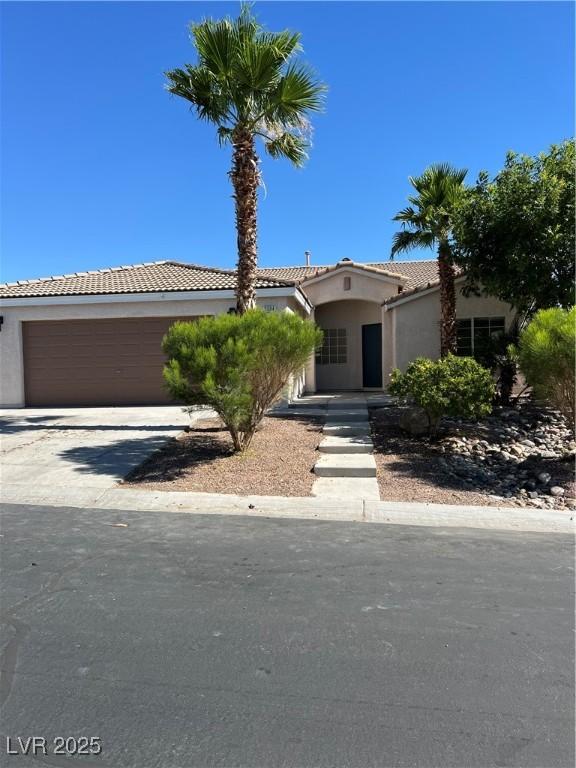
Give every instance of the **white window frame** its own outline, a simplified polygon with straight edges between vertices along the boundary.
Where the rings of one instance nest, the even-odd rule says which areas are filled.
[[[317,365],[343,365],[347,364],[348,358],[347,351],[348,349],[347,328],[331,328],[329,329],[323,329],[324,334],[323,343],[316,349],[315,360]]]

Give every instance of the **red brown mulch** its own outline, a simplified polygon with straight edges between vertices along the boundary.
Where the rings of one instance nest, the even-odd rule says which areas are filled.
[[[312,469],[317,457],[316,449],[321,439],[321,424],[312,419],[300,419],[269,416],[264,418],[245,454],[234,454],[230,435],[218,419],[204,419],[193,424],[190,430],[180,435],[150,457],[127,477],[121,486],[133,489],[172,491],[189,491],[244,495],[309,496],[314,478]]]

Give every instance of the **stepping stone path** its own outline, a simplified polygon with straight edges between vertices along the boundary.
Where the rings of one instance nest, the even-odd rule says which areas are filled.
[[[326,418],[323,433],[324,437],[319,446],[319,457],[313,469],[316,476],[312,490],[312,496],[324,498],[380,500],[371,434],[368,416],[368,405],[381,406],[388,404],[392,398],[380,393],[350,393],[323,396],[315,395],[302,397],[290,404],[287,411],[295,415],[322,416]]]

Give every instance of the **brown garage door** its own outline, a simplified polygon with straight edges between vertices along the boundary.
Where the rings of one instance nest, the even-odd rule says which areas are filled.
[[[73,405],[113,405],[169,403],[170,399],[163,385],[162,370],[165,359],[161,349],[161,341],[169,326],[177,319],[198,319],[190,317],[173,317],[169,318],[144,318],[23,322],[24,371],[26,404],[30,406]]]

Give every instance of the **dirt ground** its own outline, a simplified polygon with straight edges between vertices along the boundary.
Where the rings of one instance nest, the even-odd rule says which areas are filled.
[[[270,416],[264,419],[249,448],[243,455],[233,454],[231,437],[218,419],[206,419],[195,423],[189,432],[182,433],[131,473],[123,483],[123,487],[168,491],[191,491],[243,495],[309,496],[314,478],[312,469],[317,457],[316,448],[321,438],[321,424],[315,420],[290,419]]]

